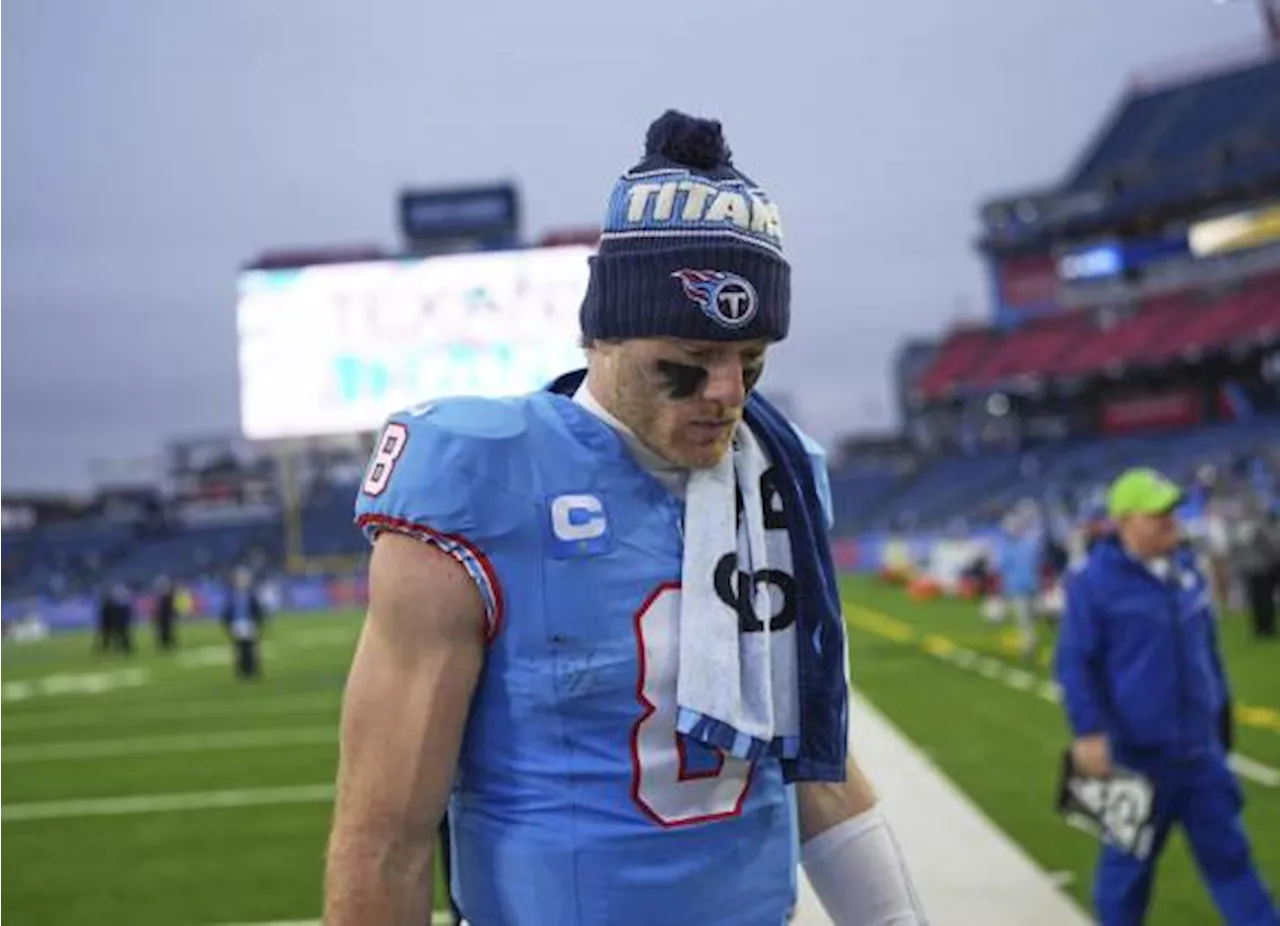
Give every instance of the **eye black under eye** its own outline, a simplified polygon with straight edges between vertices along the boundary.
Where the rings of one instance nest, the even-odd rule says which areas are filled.
[[[675,399],[687,399],[698,393],[706,383],[708,373],[704,367],[684,364],[666,360],[657,360],[656,369],[670,396]]]

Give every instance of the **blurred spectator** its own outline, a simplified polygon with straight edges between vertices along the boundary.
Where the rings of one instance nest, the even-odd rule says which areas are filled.
[[[1012,611],[1021,635],[1020,649],[1025,657],[1034,653],[1037,641],[1035,622],[1036,600],[1039,594],[1042,539],[1034,506],[1021,505],[1006,517],[1004,525],[1005,534],[1000,547],[998,571],[1000,576],[1002,594]]]
[[[1280,587],[1280,523],[1257,491],[1247,489],[1243,494],[1236,521],[1232,526],[1231,562],[1241,577],[1251,617],[1254,637],[1275,639],[1276,635],[1276,597]]]
[[[265,612],[254,588],[254,578],[252,572],[245,567],[237,567],[233,572],[222,616],[222,621],[233,644],[236,677],[242,680],[258,679],[261,675],[259,644]]]
[[[170,651],[176,646],[175,633],[176,613],[175,590],[171,581],[166,577],[160,577],[156,584],[152,615],[158,648],[163,651]]]
[[[100,602],[98,620],[98,638],[99,648],[104,652],[119,651],[128,654],[132,653],[132,639],[133,605],[130,590],[122,583],[117,583],[109,588],[104,594]]]

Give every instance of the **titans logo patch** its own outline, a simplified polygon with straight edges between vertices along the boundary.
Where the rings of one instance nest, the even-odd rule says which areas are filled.
[[[758,307],[758,299],[754,288],[749,281],[738,275],[722,271],[683,269],[672,274],[680,283],[686,296],[692,301],[713,321],[726,328],[740,328],[746,325],[755,317]]]

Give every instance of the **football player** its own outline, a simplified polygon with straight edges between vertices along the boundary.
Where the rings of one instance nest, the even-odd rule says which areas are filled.
[[[434,830],[447,806],[453,834],[453,898],[473,926],[782,925],[794,910],[799,862],[837,924],[910,926],[925,922],[899,850],[868,783],[847,753],[846,643],[826,532],[829,494],[821,452],[755,392],[769,344],[785,337],[789,324],[790,278],[777,206],[733,166],[718,123],[669,112],[650,127],[644,158],[614,188],[581,314],[589,369],[563,377],[546,390],[510,400],[448,398],[393,416],[381,435],[357,501],[358,522],[373,540],[369,610],[344,699],[337,801],[327,863],[326,924],[424,923],[430,919]]]

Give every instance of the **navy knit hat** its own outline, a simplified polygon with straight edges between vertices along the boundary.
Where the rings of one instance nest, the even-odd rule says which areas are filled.
[[[788,332],[790,316],[790,268],[783,256],[779,209],[755,183],[734,168],[718,122],[694,118],[670,109],[648,128],[644,159],[619,179],[611,195],[597,255],[591,259],[590,280],[581,311],[582,334],[587,340],[661,336],[718,341],[762,339],[781,340]]]

